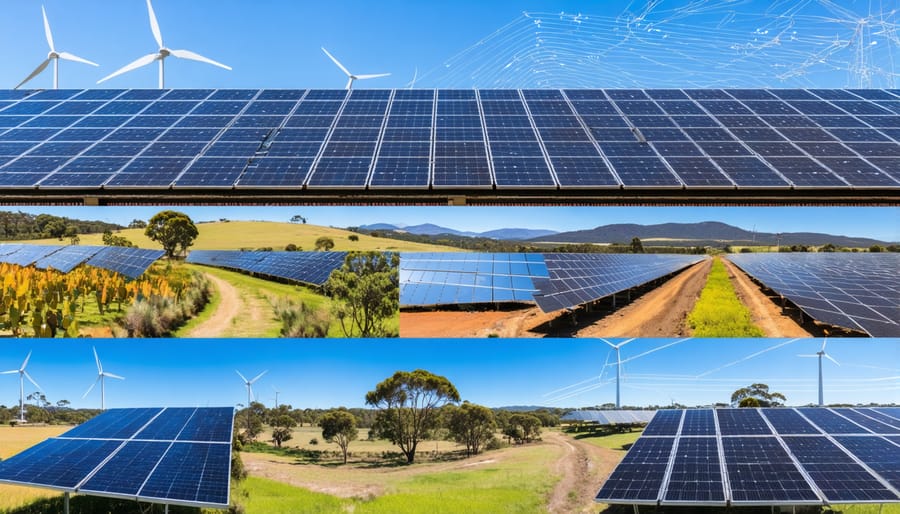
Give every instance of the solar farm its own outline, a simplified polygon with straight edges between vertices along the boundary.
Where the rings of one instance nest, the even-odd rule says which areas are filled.
[[[480,253],[402,253],[400,269],[400,306],[432,307],[446,305],[522,303],[535,303],[545,312],[568,310],[641,285],[677,272],[702,260],[703,256],[683,255],[568,254],[564,253],[530,254]]]
[[[324,285],[332,271],[341,267],[345,260],[347,252],[315,252],[257,251],[194,250],[188,256],[185,262],[234,270],[247,273],[319,286]]]
[[[203,407],[199,408],[162,408],[112,409],[58,436],[47,440],[0,463],[0,483],[46,488],[70,494],[74,493],[169,505],[179,505],[223,509],[229,506],[232,439],[234,409]]]
[[[120,247],[96,246],[57,245],[0,244],[0,263],[7,263],[25,267],[33,265],[38,269],[51,269],[64,273],[68,273],[82,264],[115,272],[132,279],[136,279],[145,273],[150,266],[164,255],[163,250],[156,250]]]
[[[797,408],[660,410],[603,485],[596,497],[597,502],[628,505],[741,507],[746,506],[823,506],[837,503],[880,504],[900,502],[900,478],[897,465],[900,460],[900,408]]]
[[[808,316],[818,321],[877,337],[900,337],[900,282],[896,273],[900,268],[900,255],[876,253],[850,254],[845,253],[781,254],[754,253],[731,255],[727,258],[763,285],[797,306]]]
[[[95,89],[89,90],[0,90],[0,189],[6,202],[89,202],[102,203],[162,201],[205,203],[241,198],[256,201],[357,203],[372,200],[395,204],[434,203],[619,203],[628,201],[694,203],[848,202],[853,201],[897,202],[900,191],[900,117],[900,91],[881,89],[514,89],[438,90],[424,89],[334,90]]]

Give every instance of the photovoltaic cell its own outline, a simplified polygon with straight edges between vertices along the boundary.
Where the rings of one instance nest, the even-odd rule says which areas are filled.
[[[672,437],[647,437],[638,439],[632,446],[621,462],[607,479],[597,496],[598,501],[618,503],[632,503],[636,504],[645,503],[655,504],[660,494],[668,465],[676,439]]]
[[[725,495],[717,441],[715,437],[691,437],[678,440],[672,468],[664,498],[667,503],[685,503],[693,505],[702,504],[725,504]]]
[[[163,250],[155,250],[119,247],[106,247],[86,261],[87,265],[99,267],[113,271],[134,279],[140,277],[153,263],[164,255]]]
[[[732,503],[736,505],[812,504],[819,503],[821,500],[805,479],[788,454],[775,438],[759,437],[731,437],[722,439],[723,451],[730,484]]]

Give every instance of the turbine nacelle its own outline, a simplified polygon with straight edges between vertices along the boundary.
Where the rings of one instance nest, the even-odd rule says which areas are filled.
[[[339,61],[323,47],[321,47],[322,50],[348,78],[348,81],[344,89],[350,90],[355,80],[362,80],[385,77],[390,75],[390,73],[370,74],[353,74]]]

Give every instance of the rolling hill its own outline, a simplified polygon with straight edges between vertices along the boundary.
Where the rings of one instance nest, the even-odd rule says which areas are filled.
[[[287,244],[292,243],[299,246],[303,250],[315,250],[315,240],[322,236],[331,237],[335,243],[334,251],[370,250],[423,252],[448,251],[459,251],[449,247],[357,234],[359,240],[355,242],[348,239],[352,232],[341,229],[305,224],[300,224],[254,221],[221,222],[197,223],[199,235],[191,249],[204,250],[235,250],[243,248],[257,249],[263,247],[271,247],[276,250],[283,250]],[[126,238],[140,248],[160,248],[159,244],[152,241],[143,235],[143,229],[123,229],[115,234]],[[87,234],[80,236],[80,245],[102,245],[102,234]],[[16,241],[14,243],[43,244],[67,244],[69,240],[41,239],[42,240]]]
[[[384,223],[361,225],[360,229],[371,230],[378,230],[404,232],[409,234],[433,236],[446,234],[467,237],[482,237],[501,240],[525,240],[553,235],[558,232],[543,229],[509,228],[498,229],[482,232],[462,231],[429,223],[409,226],[401,226]]]

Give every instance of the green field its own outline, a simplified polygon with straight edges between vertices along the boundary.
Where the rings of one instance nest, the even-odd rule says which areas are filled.
[[[764,337],[761,329],[752,323],[750,312],[737,297],[727,271],[720,259],[715,257],[706,284],[692,311],[687,317],[687,321],[692,330],[695,337]]]
[[[460,251],[450,247],[382,238],[357,233],[359,241],[351,241],[347,238],[355,233],[342,229],[305,224],[253,221],[233,221],[196,224],[199,234],[191,249],[206,250],[237,250],[243,248],[257,248],[270,247],[276,250],[283,250],[287,244],[293,243],[305,251],[315,250],[315,240],[322,236],[331,237],[335,244],[334,251],[405,251],[411,252]],[[160,245],[145,236],[143,229],[124,229],[115,234],[126,238],[138,247],[159,249]],[[102,234],[85,234],[79,236],[81,245],[102,245]],[[13,243],[46,244],[52,245],[68,244],[68,240],[48,239],[16,241]]]

